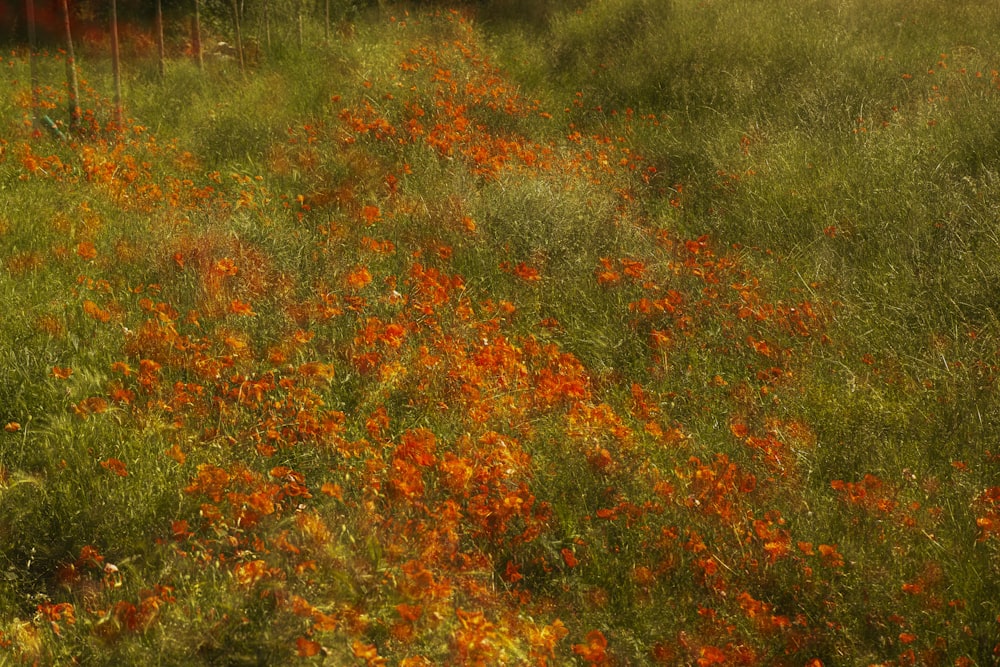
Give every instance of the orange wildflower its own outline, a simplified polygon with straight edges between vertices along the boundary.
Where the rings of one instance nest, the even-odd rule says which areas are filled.
[[[128,474],[125,464],[121,461],[115,458],[110,458],[100,463],[101,467],[112,472],[117,475],[123,477],[127,476]]]
[[[73,373],[73,369],[69,367],[65,367],[53,366],[52,373],[55,378],[64,380],[69,378]]]
[[[832,545],[820,544],[817,548],[822,558],[827,565],[834,568],[843,567],[845,563],[842,555],[837,550],[836,545]]]
[[[768,345],[767,341],[754,339],[752,336],[748,336],[746,340],[748,345],[755,351],[760,354],[767,357],[771,357],[774,353],[773,349]]]
[[[362,266],[358,266],[345,276],[345,283],[350,289],[359,290],[369,285],[372,281],[372,276],[366,267]]]
[[[538,270],[522,262],[513,268],[513,274],[522,280],[529,282],[537,282],[541,280],[541,276]]]
[[[111,314],[108,310],[101,309],[95,302],[86,299],[83,303],[83,309],[86,314],[96,320],[105,323],[111,320]]]
[[[210,464],[199,464],[197,468],[197,478],[182,491],[189,494],[198,493],[206,495],[215,502],[221,501],[223,493],[230,480],[229,474],[223,469]]]
[[[394,243],[387,239],[376,239],[365,236],[361,240],[361,246],[377,254],[388,255],[393,253],[396,251],[396,247]]]
[[[367,667],[380,667],[386,664],[385,658],[379,656],[376,645],[370,644],[365,644],[359,640],[355,640],[352,645],[352,651],[354,656],[365,661]]]
[[[586,644],[574,644],[572,647],[573,652],[592,664],[601,664],[607,662],[608,658],[606,651],[607,645],[607,641],[603,634],[598,630],[593,630],[586,635]]]
[[[191,535],[188,522],[185,520],[176,520],[171,522],[171,533],[175,540],[182,541]]]
[[[371,205],[365,205],[361,211],[361,216],[367,225],[372,225],[381,218],[381,211],[377,206]]]
[[[233,570],[237,583],[243,586],[251,586],[262,579],[268,573],[265,562],[259,559],[251,561],[238,563]]]
[[[624,274],[629,277],[636,280],[641,280],[644,276],[646,267],[644,263],[640,261],[624,258],[620,260],[622,265]]]
[[[976,541],[984,542],[992,535],[1000,535],[1000,486],[985,489],[976,499],[975,506],[984,514],[976,518],[976,523],[980,530],[980,534]]]
[[[670,331],[657,329],[650,330],[650,342],[652,347],[656,349],[663,349],[672,347],[673,338]]]
[[[90,545],[85,545],[81,550],[77,561],[77,565],[83,565],[85,564],[100,568],[104,558],[94,546]]]
[[[135,398],[135,394],[132,390],[126,389],[113,382],[108,392],[108,396],[114,403],[123,404],[131,404]]]
[[[335,375],[335,370],[333,365],[319,362],[309,362],[299,366],[297,370],[298,374],[305,377],[314,377],[320,380],[330,381]]]
[[[61,635],[61,629],[57,621],[64,620],[71,625],[76,624],[75,609],[72,603],[53,603],[45,602],[37,606],[38,612],[49,620],[50,626],[53,631],[56,635]]]
[[[296,652],[299,657],[309,657],[314,656],[320,653],[322,647],[319,643],[308,639],[304,637],[299,637],[296,641]]]
[[[233,299],[230,303],[228,312],[241,316],[254,316],[255,314],[250,304],[238,299]]]
[[[396,606],[396,610],[405,621],[412,623],[417,621],[422,615],[424,611],[422,605],[411,605],[402,603]]]
[[[612,262],[609,258],[601,258],[600,261],[602,268],[596,272],[598,283],[602,285],[610,285],[620,282],[621,276],[618,272],[614,270]]]
[[[422,656],[419,655],[415,656],[410,656],[402,659],[399,663],[400,667],[430,667],[434,663]]]
[[[324,494],[334,498],[341,501],[343,497],[343,488],[338,484],[327,482],[321,486],[320,491]]]
[[[456,609],[460,627],[455,634],[455,641],[459,654],[470,664],[487,664],[495,655],[495,650],[492,641],[496,635],[493,623],[486,619],[482,611],[473,611],[467,612],[461,609]]]
[[[85,420],[92,414],[102,414],[107,411],[108,407],[107,401],[101,397],[89,397],[71,406],[72,411],[78,416]]]
[[[227,257],[220,260],[213,267],[215,272],[224,275],[235,276],[238,272],[238,268],[231,259]]]
[[[700,667],[708,667],[712,665],[727,663],[728,659],[727,653],[717,647],[709,645],[702,647],[699,651],[699,657],[696,664]]]
[[[114,372],[119,372],[127,377],[134,373],[127,363],[119,361],[111,364],[111,370]]]
[[[172,447],[164,452],[166,455],[176,461],[179,465],[183,465],[186,460],[186,454],[182,450],[179,445],[175,444]]]
[[[85,260],[91,260],[96,258],[98,254],[94,244],[88,241],[84,241],[77,245],[76,252],[79,257]]]

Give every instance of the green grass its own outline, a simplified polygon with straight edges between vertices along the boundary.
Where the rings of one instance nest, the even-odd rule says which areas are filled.
[[[1000,225],[997,127],[1000,10],[979,2],[613,2],[373,5],[334,3],[334,38],[325,44],[319,15],[306,13],[301,51],[291,15],[275,15],[270,50],[252,7],[244,27],[262,52],[249,71],[210,58],[202,71],[181,55],[185,26],[174,25],[166,77],[133,45],[125,48],[127,130],[110,132],[110,67],[94,42],[80,49],[87,130],[67,143],[29,128],[24,54],[3,57],[0,106],[0,494],[0,663],[329,664],[528,664],[992,665],[1000,648],[1000,395],[998,383]],[[63,126],[62,60],[46,54],[39,67],[46,112]],[[205,15],[211,38],[227,38],[228,14]]]

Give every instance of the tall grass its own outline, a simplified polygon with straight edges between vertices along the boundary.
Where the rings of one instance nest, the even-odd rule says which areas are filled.
[[[65,143],[30,127],[24,57],[5,58],[1,123],[0,219],[0,426],[0,651],[14,663],[313,664],[995,664],[1000,644],[1000,397],[997,390],[997,195],[998,9],[979,2],[611,2],[501,3],[450,10],[439,6],[337,7],[337,39],[323,44],[321,23],[305,23],[306,50],[288,30],[244,77],[232,63],[172,61],[162,81],[138,58],[127,69],[128,129],[109,129],[107,65],[92,53],[81,59],[89,124]],[[59,121],[61,61],[43,59],[43,96]]]

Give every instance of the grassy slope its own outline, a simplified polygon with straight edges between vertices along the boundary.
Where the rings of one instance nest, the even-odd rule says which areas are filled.
[[[138,65],[129,86],[130,128],[109,133],[103,63],[84,59],[94,126],[72,145],[32,135],[24,124],[26,63],[5,57],[0,156],[0,291],[7,316],[1,327],[0,641],[11,658],[45,663],[156,660],[169,664],[379,663],[600,662],[686,664],[993,664],[1000,631],[996,271],[999,248],[996,189],[997,10],[972,2],[946,7],[925,3],[663,3],[617,0],[539,14],[529,26],[494,8],[475,23],[447,10],[360,20],[330,47],[272,58],[245,80],[223,64],[204,74],[177,60],[162,83]],[[44,62],[43,81],[59,81],[62,63]]]

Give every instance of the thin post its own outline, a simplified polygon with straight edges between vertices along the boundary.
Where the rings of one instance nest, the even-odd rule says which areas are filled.
[[[36,26],[34,0],[26,0],[26,16],[29,45],[29,61],[31,96],[31,114],[33,123],[38,123],[38,108],[39,80],[36,59],[37,44],[36,35]]]
[[[238,8],[237,0],[232,0],[231,5],[232,5],[233,19],[235,31],[236,45],[239,61],[241,73],[245,73],[245,63],[241,31],[239,7]]]
[[[297,36],[298,48],[301,52],[303,48],[303,25],[302,4],[302,0],[296,0]]]
[[[68,92],[69,129],[72,134],[78,132],[81,118],[81,111],[79,105],[79,89],[75,63],[75,55],[68,4],[68,0],[61,0],[61,9],[63,16],[67,54],[66,59],[66,72]]]
[[[200,0],[194,0],[194,13],[192,19],[192,49],[193,47],[196,62],[199,69],[203,69],[204,63],[201,39],[200,10]]]
[[[123,127],[122,94],[121,89],[121,72],[116,0],[111,0],[110,7],[112,63],[114,84],[114,120],[117,130],[121,130]]]
[[[158,71],[161,78],[165,78],[165,49],[163,27],[162,4],[161,0],[156,0],[156,11],[155,24],[158,52]]]
[[[265,42],[269,53],[272,47],[271,38],[270,18],[269,9],[270,3],[268,0],[264,0],[264,5],[263,16],[265,31]]]

